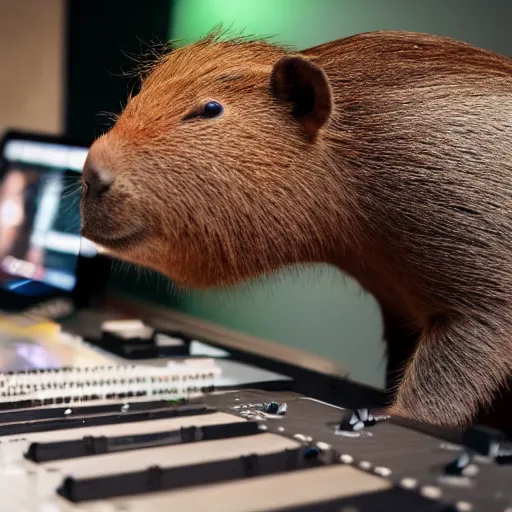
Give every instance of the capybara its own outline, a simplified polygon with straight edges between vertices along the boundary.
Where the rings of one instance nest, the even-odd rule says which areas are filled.
[[[114,126],[92,144],[83,172],[82,234],[110,250],[116,257],[158,270],[182,286],[201,289],[231,285],[287,266],[322,263],[333,265],[355,278],[381,304],[391,362],[389,384],[394,389],[389,413],[446,426],[465,426],[505,388],[512,366],[512,59],[449,38],[417,33],[382,31],[356,35],[301,51],[251,38],[226,39],[217,33],[163,55],[144,77],[139,93],[130,98]]]

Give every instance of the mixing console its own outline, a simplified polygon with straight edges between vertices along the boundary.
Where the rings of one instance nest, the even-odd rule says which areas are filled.
[[[467,443],[453,444],[377,415],[363,427],[354,430],[346,419],[355,414],[370,417],[371,411],[346,411],[292,392],[270,392],[247,390],[205,393],[183,400],[150,400],[137,398],[66,407],[53,405],[28,407],[0,413],[0,488],[2,492],[2,511],[131,511],[184,509],[188,510],[249,511],[317,510],[324,511],[433,511],[510,510],[512,468],[497,461],[501,449],[507,450],[504,441],[494,454],[482,454],[482,440],[495,438],[495,432],[474,429]]]
[[[78,336],[67,334],[51,323],[3,326],[6,347],[25,347],[28,339],[44,353],[40,367],[28,351],[18,351],[16,370],[0,374],[0,510],[7,512],[136,512],[177,510],[239,512],[331,511],[356,512],[391,511],[395,512],[512,511],[512,442],[505,434],[486,428],[474,427],[465,432],[447,431],[381,414],[380,409],[344,407],[342,395],[335,405],[296,390],[295,380],[236,359],[230,349],[219,350],[220,339],[210,347],[184,332],[151,329],[137,321],[105,323],[94,345]],[[342,378],[347,404],[362,393],[357,384]],[[135,345],[141,358],[129,357]]]

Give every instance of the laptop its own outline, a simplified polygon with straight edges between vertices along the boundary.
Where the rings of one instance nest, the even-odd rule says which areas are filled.
[[[105,264],[98,261],[101,257],[92,243],[80,236],[80,176],[88,151],[88,144],[69,140],[56,136],[10,131],[3,138],[0,145],[0,310],[20,310],[54,297],[67,297],[76,302],[81,302],[106,281]]]

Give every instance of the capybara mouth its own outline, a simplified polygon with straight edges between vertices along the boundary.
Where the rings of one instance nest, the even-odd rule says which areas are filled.
[[[141,243],[144,237],[143,232],[139,230],[120,235],[116,234],[109,235],[97,229],[90,229],[86,223],[82,228],[82,235],[92,241],[108,249],[116,250],[121,252]]]
[[[104,200],[96,201],[83,197],[81,204],[81,232],[82,236],[103,247],[121,253],[140,243],[143,238],[146,231],[142,228],[141,223],[136,220],[131,215],[128,219],[123,215],[114,212],[116,205],[116,201],[110,201],[106,204]]]
[[[112,221],[106,216],[102,218],[95,218],[95,216],[85,215],[82,218],[81,234],[86,238],[106,248],[118,251],[122,251],[131,248],[135,245],[139,244],[144,238],[144,230],[137,226],[125,226],[113,225]]]

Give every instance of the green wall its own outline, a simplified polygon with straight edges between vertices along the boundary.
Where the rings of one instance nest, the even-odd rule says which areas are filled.
[[[303,48],[355,33],[379,29],[401,29],[428,32],[451,36],[507,54],[512,56],[512,39],[510,28],[512,20],[512,1],[430,0],[175,0],[172,4],[169,37],[187,43],[201,37],[219,23],[232,30],[260,36],[273,36],[277,41]],[[384,365],[380,315],[373,299],[363,293],[353,281],[329,269],[318,268],[298,275],[279,275],[275,281],[245,286],[230,292],[190,293],[174,299],[173,305],[182,310],[215,322],[311,351],[344,363],[349,367],[354,378],[380,387],[384,381]]]
[[[215,25],[222,22],[224,26],[256,35],[276,36],[276,40],[301,47],[305,47],[357,33],[373,30],[391,29],[421,31],[458,38],[512,56],[512,37],[510,28],[512,23],[512,1],[508,0],[294,0],[173,0],[171,10],[170,38],[192,41],[205,34]]]

